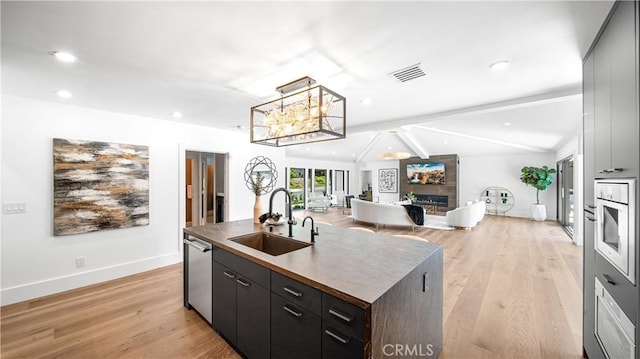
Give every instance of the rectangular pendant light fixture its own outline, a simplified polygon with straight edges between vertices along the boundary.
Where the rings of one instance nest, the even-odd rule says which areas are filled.
[[[278,147],[344,138],[346,137],[346,98],[321,85],[314,86],[315,80],[309,77],[304,77],[284,85],[277,87],[276,91],[280,92],[281,98],[251,108],[250,134],[252,143],[255,143]]]

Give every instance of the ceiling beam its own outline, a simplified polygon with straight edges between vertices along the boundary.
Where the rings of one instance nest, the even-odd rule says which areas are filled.
[[[566,101],[582,97],[582,88],[573,86],[568,88],[556,91],[548,92],[543,94],[535,95],[479,105],[475,106],[465,107],[457,109],[391,120],[375,122],[357,126],[349,127],[349,133],[355,133],[369,131],[376,131],[388,128],[397,128],[403,126],[411,125],[438,120],[452,116],[466,114],[475,114],[501,111],[509,109],[527,107],[546,103],[550,103]]]
[[[368,152],[370,152],[374,145],[377,143],[380,138],[380,132],[376,132],[376,133],[369,143],[367,144],[360,154],[359,154],[354,162],[360,162]]]
[[[497,140],[481,137],[464,134],[456,132],[438,129],[415,125],[410,126],[405,126],[411,128],[443,134],[474,140],[490,143],[513,147],[528,150],[533,152],[544,153],[551,151],[535,147],[528,146],[515,143]]]
[[[411,135],[410,133],[403,129],[397,133],[398,136],[402,141],[408,147],[417,155],[422,159],[428,159],[429,155]]]

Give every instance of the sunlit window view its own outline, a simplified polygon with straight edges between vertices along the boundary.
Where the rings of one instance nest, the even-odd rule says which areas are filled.
[[[289,171],[289,189],[291,194],[292,200],[293,209],[303,209],[305,201],[304,194],[305,170],[301,168],[291,168]]]

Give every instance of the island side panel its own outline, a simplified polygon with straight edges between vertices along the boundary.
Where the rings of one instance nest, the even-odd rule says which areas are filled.
[[[437,358],[442,349],[443,335],[443,252],[441,247],[434,253],[371,305],[371,324],[372,328],[371,353],[371,358],[411,357]]]
[[[188,273],[188,259],[189,261],[188,252],[188,245],[184,242],[182,243],[183,249],[183,304],[188,310],[192,309],[189,303],[188,288],[188,282],[189,278]],[[187,239],[189,234],[183,233],[183,239]]]

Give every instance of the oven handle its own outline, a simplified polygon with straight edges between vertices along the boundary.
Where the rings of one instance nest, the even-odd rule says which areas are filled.
[[[610,284],[615,286],[616,284],[616,283],[610,276],[606,274],[602,274],[603,278]]]
[[[617,173],[622,172],[625,170],[621,168],[611,168],[609,169],[598,170],[598,173]]]

